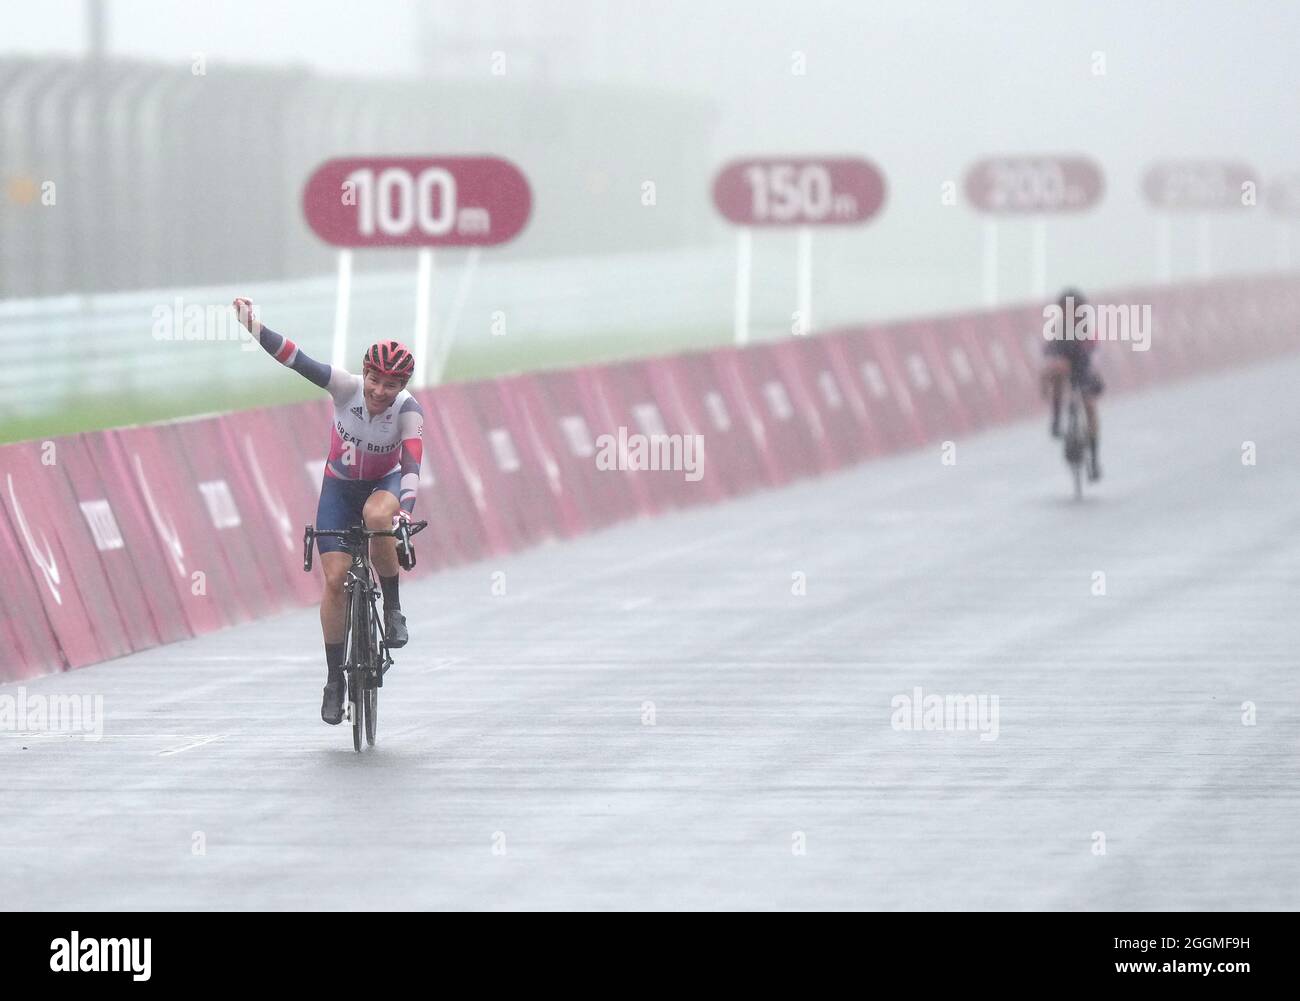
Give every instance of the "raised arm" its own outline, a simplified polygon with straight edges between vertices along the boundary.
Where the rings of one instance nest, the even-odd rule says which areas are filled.
[[[411,397],[403,404],[398,417],[401,442],[401,472],[399,506],[408,517],[413,514],[419,482],[419,476],[423,447],[422,439],[424,416],[422,408],[415,398]]]
[[[264,349],[283,365],[292,369],[316,385],[328,391],[336,402],[341,402],[355,390],[359,377],[316,360],[307,355],[293,341],[263,325],[256,317],[251,301],[245,298],[237,298],[234,302],[234,307],[241,322],[259,342]]]

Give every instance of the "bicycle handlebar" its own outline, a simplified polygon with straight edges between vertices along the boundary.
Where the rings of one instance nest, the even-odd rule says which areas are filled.
[[[414,553],[409,544],[410,537],[415,535],[428,526],[427,520],[416,522],[404,522],[394,529],[382,530],[371,530],[358,525],[342,530],[317,530],[311,525],[306,526],[304,534],[304,572],[310,572],[313,566],[312,544],[314,539],[321,537],[337,538],[359,542],[382,537],[392,537],[398,540],[399,550],[406,549],[411,555],[409,570],[414,565]]]

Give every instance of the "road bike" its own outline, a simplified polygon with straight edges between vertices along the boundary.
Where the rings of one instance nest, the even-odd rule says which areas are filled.
[[[1087,446],[1086,413],[1083,396],[1083,390],[1078,380],[1071,378],[1069,382],[1069,391],[1066,403],[1067,409],[1064,436],[1064,457],[1071,470],[1074,488],[1074,498],[1081,501],[1084,473],[1084,458]]]
[[[363,730],[366,744],[373,747],[377,728],[378,689],[383,686],[383,678],[393,661],[386,642],[380,610],[381,591],[376,582],[369,555],[371,538],[396,537],[399,562],[404,569],[411,570],[416,564],[411,538],[427,526],[427,521],[401,523],[396,529],[373,531],[359,525],[343,530],[317,530],[309,524],[304,532],[304,571],[311,572],[313,564],[313,541],[318,538],[338,538],[352,559],[344,585],[346,611],[344,675],[346,679],[348,700],[345,706],[345,716],[352,726],[354,749],[361,752]]]

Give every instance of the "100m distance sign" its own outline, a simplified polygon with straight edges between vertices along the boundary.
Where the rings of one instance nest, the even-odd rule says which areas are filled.
[[[487,246],[504,243],[521,233],[531,214],[532,196],[526,177],[514,164],[496,157],[370,157],[330,159],[310,176],[303,193],[303,213],[312,230],[326,243],[345,248],[390,247]]]

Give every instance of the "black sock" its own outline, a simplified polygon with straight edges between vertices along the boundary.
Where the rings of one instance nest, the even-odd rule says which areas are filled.
[[[399,579],[397,575],[387,577],[380,575],[379,579],[383,593],[383,603],[385,611],[400,609],[398,590]]]
[[[327,662],[328,682],[332,683],[342,678],[342,666],[345,653],[345,643],[340,642],[335,644],[325,643],[326,658]]]

